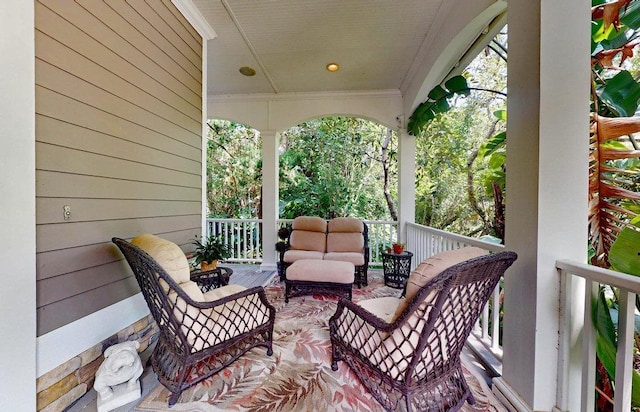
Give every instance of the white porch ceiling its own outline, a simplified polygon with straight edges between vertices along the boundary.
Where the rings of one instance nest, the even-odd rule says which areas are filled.
[[[345,91],[400,90],[404,95],[407,89],[421,87],[430,65],[434,65],[440,54],[466,24],[497,0],[355,0],[191,0],[218,35],[208,43],[208,95],[271,94]],[[242,65],[256,69],[256,76],[244,77],[238,70]],[[324,68],[330,62],[340,63],[340,70],[333,74]]]

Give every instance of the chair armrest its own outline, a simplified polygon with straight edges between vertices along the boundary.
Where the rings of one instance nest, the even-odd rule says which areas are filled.
[[[203,309],[212,309],[230,302],[251,296],[252,295],[256,295],[260,302],[266,306],[275,309],[270,303],[267,298],[263,286],[257,286],[228,295],[212,301],[202,302],[195,301],[188,297],[184,300],[190,305],[196,308]]]
[[[390,333],[395,328],[395,324],[391,324],[378,317],[355,303],[344,298],[340,298],[335,314],[331,317],[329,322],[336,324],[347,317],[350,312],[356,317],[363,321],[366,324],[384,333]]]

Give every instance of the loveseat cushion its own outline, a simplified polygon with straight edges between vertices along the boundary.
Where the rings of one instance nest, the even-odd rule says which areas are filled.
[[[184,253],[178,245],[170,241],[151,234],[143,234],[132,239],[131,243],[144,251],[152,257],[169,275],[178,284],[190,281],[190,271],[188,262]],[[165,281],[160,281],[164,291],[168,291],[168,286]]]
[[[415,270],[411,272],[409,279],[407,280],[405,298],[397,308],[394,320],[399,317],[409,303],[421,288],[447,268],[470,259],[488,254],[486,250],[475,247],[463,247],[463,248],[442,252],[435,255],[425,260],[418,265]]]
[[[361,266],[365,264],[364,254],[361,252],[332,252],[324,254],[324,260],[331,261],[336,261],[349,262],[354,264],[354,266]]]
[[[327,221],[319,217],[307,216],[299,216],[294,219],[291,229],[294,230],[301,230],[306,231],[326,233],[327,229]]]
[[[330,232],[327,236],[327,253],[336,252],[355,252],[364,253],[364,237],[362,233],[358,232],[354,233],[355,232],[337,232],[339,233]]]
[[[316,232],[294,229],[289,238],[291,250],[297,250],[314,251],[324,253],[326,250],[326,234],[323,232]]]
[[[322,260],[324,256],[323,252],[316,251],[298,250],[291,249],[291,250],[286,251],[283,258],[284,262],[292,263],[298,260],[308,260],[306,259]]]
[[[343,217],[339,217],[330,220],[327,225],[327,229],[329,233],[345,232],[346,233],[352,232],[353,233],[364,233],[364,223],[360,220],[355,218]]]

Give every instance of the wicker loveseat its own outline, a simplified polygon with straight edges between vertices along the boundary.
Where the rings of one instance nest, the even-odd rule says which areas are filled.
[[[275,309],[268,301],[262,286],[248,289],[238,285],[228,285],[203,293],[195,282],[191,281],[188,262],[183,252],[176,244],[153,235],[141,235],[128,242],[118,238],[111,239],[122,252],[131,267],[152,315],[160,330],[159,339],[151,357],[151,363],[160,383],[173,393],[168,402],[170,406],[176,403],[182,391],[210,376],[232,363],[249,350],[258,346],[266,346],[267,354],[271,356]]]
[[[466,340],[500,278],[517,257],[514,252],[503,252],[491,255],[478,248],[464,248],[437,255],[421,263],[411,275],[407,283],[406,298],[385,297],[361,301],[356,304],[343,298],[329,322],[332,347],[332,369],[337,370],[339,361],[344,361],[355,373],[363,384],[387,411],[452,411],[460,409],[467,400],[471,405],[475,402],[464,377],[461,367],[460,354]]]
[[[325,260],[349,262],[355,266],[354,283],[358,286],[369,284],[367,278],[369,257],[368,234],[368,227],[362,220],[344,217],[335,218],[328,221],[318,217],[300,216],[295,218],[289,231],[289,235],[284,248],[280,252],[279,260],[280,268],[280,279],[284,280],[286,276],[286,270],[294,262],[300,260]]]

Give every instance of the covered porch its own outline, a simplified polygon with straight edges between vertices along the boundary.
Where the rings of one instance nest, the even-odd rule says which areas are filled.
[[[523,0],[470,2],[432,1],[432,30],[422,39],[422,52],[415,54],[405,79],[394,89],[356,89],[354,80],[367,74],[357,71],[351,81],[331,89],[309,90],[318,79],[303,78],[304,87],[287,90],[248,88],[233,92],[222,87],[234,78],[231,72],[219,71],[211,76],[219,60],[238,66],[237,55],[215,53],[215,31],[224,39],[226,31],[207,21],[207,12],[219,17],[219,9],[211,9],[213,1],[163,1],[169,12],[155,22],[181,15],[192,25],[179,30],[201,43],[199,62],[202,78],[191,87],[195,105],[186,109],[200,122],[189,122],[191,130],[200,131],[199,142],[180,158],[190,165],[185,173],[162,164],[161,173],[168,181],[151,183],[190,193],[197,189],[181,183],[183,174],[200,181],[200,192],[206,179],[205,165],[194,166],[193,159],[201,154],[207,118],[227,118],[258,128],[263,138],[263,246],[277,243],[277,132],[306,119],[339,114],[369,118],[400,132],[398,235],[416,255],[414,263],[440,250],[471,242],[449,234],[432,233],[413,223],[415,142],[405,129],[410,115],[432,87],[463,66],[467,57],[485,47],[479,39],[490,40],[492,31],[509,20],[509,127],[506,229],[505,248],[517,252],[520,257],[503,281],[505,313],[502,345],[496,344],[496,331],[481,325],[477,339],[501,361],[501,377],[494,380],[494,391],[512,410],[593,410],[594,346],[588,322],[584,322],[584,301],[593,291],[590,281],[599,281],[623,288],[627,302],[632,302],[640,284],[636,279],[584,266],[587,254],[587,204],[590,4],[577,0],[560,2]],[[76,153],[74,166],[85,169],[85,176],[118,174],[120,162],[95,162],[110,146],[93,148],[76,142],[62,144],[67,135],[45,137],[33,113],[57,110],[70,121],[79,117],[71,101],[43,108],[43,95],[64,82],[37,85],[36,64],[57,57],[36,49],[36,34],[42,38],[45,11],[61,24],[84,16],[76,10],[50,12],[55,2],[7,0],[0,15],[4,36],[0,42],[3,58],[1,86],[5,96],[1,118],[2,188],[4,285],[0,300],[3,330],[11,331],[11,338],[0,343],[4,388],[0,395],[0,405],[7,410],[36,410],[36,379],[145,316],[148,312],[138,293],[115,287],[99,289],[113,294],[112,302],[87,314],[64,304],[74,297],[66,294],[58,307],[75,309],[74,317],[40,302],[48,278],[71,274],[86,275],[66,284],[82,288],[84,279],[122,275],[126,270],[112,254],[108,240],[112,235],[131,236],[138,231],[159,226],[186,246],[195,229],[201,233],[206,231],[205,192],[189,199],[190,207],[197,202],[196,229],[188,212],[178,210],[166,219],[147,211],[152,202],[121,187],[101,194],[65,179],[62,190],[47,195],[45,190],[56,182],[48,173],[58,167],[56,179],[76,173],[57,163],[56,149],[69,144]],[[633,302],[621,311],[624,327],[619,359],[616,410],[630,410]],[[72,202],[72,217],[87,220],[75,230],[64,222],[53,198]],[[122,91],[108,82],[73,98],[116,96]],[[112,22],[116,35],[128,25],[112,11],[103,10],[102,22]],[[225,25],[237,26],[230,9],[252,6],[223,0]],[[239,30],[234,48],[250,55],[257,52]],[[263,267],[275,269],[275,249],[264,247]],[[108,206],[123,199],[136,205],[122,214]],[[118,154],[106,153],[110,159],[127,158],[128,146],[117,143]],[[384,31],[384,20],[362,28],[364,34]],[[133,139],[149,150],[142,136],[154,125],[145,125]],[[147,166],[157,159],[144,151],[138,160]],[[90,250],[102,258],[85,262],[81,252]],[[82,190],[96,196],[90,203],[73,200],[88,196]],[[118,177],[128,184],[139,178],[133,174]],[[43,258],[49,252],[59,252],[54,262]],[[60,240],[62,246],[48,248],[46,241]],[[159,157],[173,155],[169,145]],[[121,127],[108,122],[115,136]],[[269,21],[265,15],[252,28]],[[84,38],[80,30],[69,38]],[[144,175],[151,181],[158,171]],[[99,163],[100,174],[90,169]],[[207,86],[221,87],[215,94]],[[162,111],[153,105],[149,113]],[[267,84],[277,80],[264,78]]]

